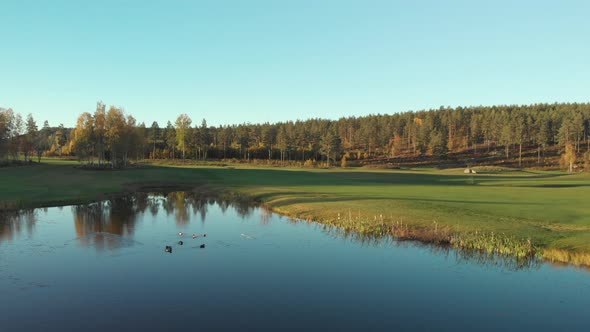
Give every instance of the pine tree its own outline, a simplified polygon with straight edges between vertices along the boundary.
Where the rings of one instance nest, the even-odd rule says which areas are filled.
[[[158,124],[156,120],[152,124],[150,129],[149,140],[152,145],[152,158],[150,159],[156,159],[156,145],[160,137],[160,129]]]

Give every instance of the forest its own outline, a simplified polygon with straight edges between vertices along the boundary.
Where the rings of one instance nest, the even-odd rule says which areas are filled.
[[[0,159],[29,161],[43,157],[75,157],[83,163],[99,167],[127,167],[131,161],[165,159],[192,160],[226,160],[297,166],[329,166],[429,164],[434,165],[470,165],[504,164],[519,167],[562,167],[570,171],[587,166],[590,155],[590,103],[567,103],[462,107],[441,107],[437,109],[341,118],[336,120],[318,119],[299,120],[275,123],[248,123],[210,127],[206,120],[194,121],[188,114],[182,114],[162,126],[155,121],[151,124],[137,123],[136,119],[119,107],[107,105],[99,101],[93,112],[83,112],[77,119],[75,128],[66,128],[62,125],[52,126],[45,120],[40,128],[32,114],[23,117],[11,109],[0,108]]]

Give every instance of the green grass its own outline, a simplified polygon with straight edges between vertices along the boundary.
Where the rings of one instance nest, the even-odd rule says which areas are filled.
[[[262,201],[277,212],[304,219],[310,219],[362,232],[388,232],[401,223],[414,230],[431,233],[435,229],[446,234],[460,234],[465,241],[473,237],[474,246],[486,246],[474,238],[474,234],[485,234],[486,239],[493,233],[504,242],[515,241],[520,248],[529,238],[536,247],[550,249],[555,252],[590,253],[590,174],[568,174],[556,172],[508,171],[497,174],[463,174],[462,169],[440,171],[432,169],[394,170],[338,169],[292,169],[253,167],[234,165],[230,167],[192,166],[182,167],[152,166],[144,168],[115,171],[91,171],[73,168],[78,163],[70,161],[46,160],[43,165],[0,168],[0,207],[34,207],[85,202],[104,198],[111,194],[134,190],[141,186],[148,187],[176,186],[189,187],[206,186],[211,189],[244,193]]]

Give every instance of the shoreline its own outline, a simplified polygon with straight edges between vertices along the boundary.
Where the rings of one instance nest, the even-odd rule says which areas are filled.
[[[102,193],[95,199],[86,199],[70,200],[52,199],[34,204],[21,202],[20,207],[16,208],[0,209],[0,218],[3,212],[13,213],[21,210],[82,205],[134,194],[138,192],[147,193],[189,192],[208,197],[221,198],[263,207],[273,213],[299,221],[311,222],[330,227],[336,228],[345,233],[351,232],[361,236],[368,236],[376,238],[389,237],[398,241],[416,242],[421,244],[443,248],[451,248],[466,253],[472,252],[480,254],[515,260],[533,260],[538,259],[545,263],[563,266],[570,266],[590,270],[590,253],[538,246],[528,240],[522,239],[506,234],[481,233],[476,230],[471,232],[457,232],[446,226],[439,226],[435,224],[433,228],[424,228],[399,220],[395,222],[382,218],[381,223],[371,223],[359,215],[357,219],[338,216],[337,220],[329,220],[321,218],[317,212],[312,209],[303,214],[294,213],[287,209],[278,207],[256,195],[249,194],[239,190],[207,185],[165,184],[157,182],[138,184],[126,184],[123,191]]]

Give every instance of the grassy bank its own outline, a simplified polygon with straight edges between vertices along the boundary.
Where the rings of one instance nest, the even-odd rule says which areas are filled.
[[[0,208],[33,207],[78,203],[101,199],[113,194],[149,187],[153,188],[172,187],[192,188],[205,186],[213,190],[227,190],[243,193],[258,199],[277,212],[299,218],[313,220],[363,233],[381,233],[436,242],[450,243],[455,246],[508,254],[523,255],[529,250],[541,252],[549,259],[590,265],[590,204],[590,175],[553,172],[502,171],[491,174],[466,175],[460,170],[417,169],[413,170],[315,169],[258,168],[243,166],[228,167],[202,166],[153,166],[137,169],[110,171],[77,170],[75,162],[52,161],[38,165],[0,168]]]

